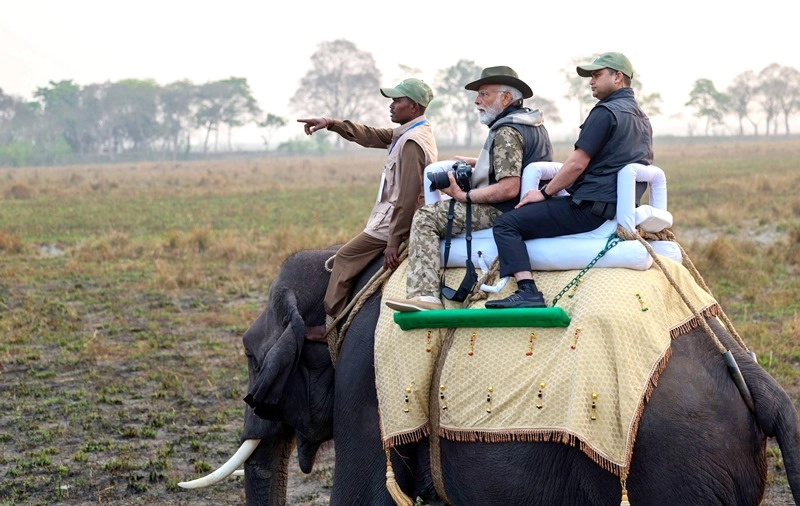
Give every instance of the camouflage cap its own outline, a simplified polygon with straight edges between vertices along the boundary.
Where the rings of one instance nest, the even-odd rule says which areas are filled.
[[[433,94],[431,88],[421,80],[413,78],[409,78],[402,81],[396,86],[392,88],[380,88],[381,93],[384,97],[393,98],[407,97],[419,104],[423,107],[427,107],[433,98]]]
[[[577,73],[582,77],[591,77],[591,72],[605,68],[609,68],[621,72],[629,78],[633,79],[633,70],[632,65],[629,59],[621,53],[615,52],[609,52],[601,55],[594,60],[592,64],[581,65],[577,66]]]

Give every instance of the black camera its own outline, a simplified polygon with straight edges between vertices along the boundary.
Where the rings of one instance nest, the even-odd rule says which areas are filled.
[[[450,186],[450,181],[448,176],[448,172],[452,171],[457,184],[462,191],[466,192],[471,189],[470,179],[472,174],[472,167],[464,161],[456,161],[450,169],[427,173],[427,177],[431,182],[430,191],[439,190]]]

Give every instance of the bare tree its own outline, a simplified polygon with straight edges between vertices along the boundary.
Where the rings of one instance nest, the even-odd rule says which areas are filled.
[[[784,85],[782,81],[782,77],[781,66],[776,63],[773,63],[763,69],[758,75],[758,84],[757,89],[758,99],[766,118],[765,135],[769,135],[771,125],[773,134],[777,134],[777,118],[781,101],[780,97],[784,92]]]
[[[633,80],[632,85],[636,94],[637,101],[643,111],[650,117],[654,117],[662,114],[661,109],[661,104],[663,100],[660,93],[654,92],[656,93],[644,94],[641,90],[641,80]]]
[[[546,98],[535,95],[526,101],[525,105],[533,109],[538,109],[544,114],[545,125],[552,123],[558,124],[562,122],[559,110],[555,102]]]
[[[283,127],[287,124],[287,120],[285,118],[269,113],[264,120],[259,122],[258,126],[265,129],[267,133],[261,136],[264,142],[265,149],[269,150],[269,140],[272,133],[277,130]]]
[[[599,56],[599,52],[589,56],[573,58],[564,72],[565,81],[568,86],[568,91],[563,97],[571,101],[576,100],[579,106],[579,111],[578,124],[582,123],[591,108],[598,100],[592,96],[591,89],[588,84],[588,80],[578,75],[576,71],[577,66],[590,62]]]
[[[343,39],[320,43],[317,50],[311,57],[312,67],[301,80],[299,87],[290,100],[290,108],[302,115],[314,115],[353,120],[366,123],[379,121],[389,114],[379,115],[378,111],[388,111],[388,106],[379,92],[381,75],[371,54],[358,49],[354,43]]]
[[[463,87],[479,77],[482,69],[474,61],[462,59],[454,65],[441,70],[437,74],[435,79],[434,94],[435,98],[431,105],[430,116],[437,120],[437,128],[442,129],[450,134],[452,144],[458,144],[458,139],[463,137],[465,146],[472,145],[474,136],[478,130],[479,124],[474,103],[471,94]]]
[[[783,66],[780,68],[781,84],[780,92],[778,96],[778,105],[784,117],[785,134],[788,136],[790,132],[789,120],[792,113],[800,107],[800,71],[792,67]]]
[[[754,131],[754,135],[758,136],[758,121],[754,120],[752,116],[752,103],[756,93],[757,79],[754,71],[747,71],[735,76],[733,83],[726,89],[730,99],[728,110],[736,116],[738,123],[739,133],[740,137],[744,135],[744,120],[749,121],[753,127]]]

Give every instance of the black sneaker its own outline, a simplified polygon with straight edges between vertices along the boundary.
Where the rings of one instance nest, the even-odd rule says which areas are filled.
[[[490,300],[485,303],[485,307],[493,309],[514,308],[547,308],[542,292],[531,292],[523,290],[518,290],[507,298],[496,300]]]

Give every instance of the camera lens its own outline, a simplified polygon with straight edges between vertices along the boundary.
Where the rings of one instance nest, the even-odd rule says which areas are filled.
[[[450,186],[450,182],[447,171],[437,171],[435,172],[428,172],[427,177],[431,182],[429,190],[432,191],[439,190]]]

